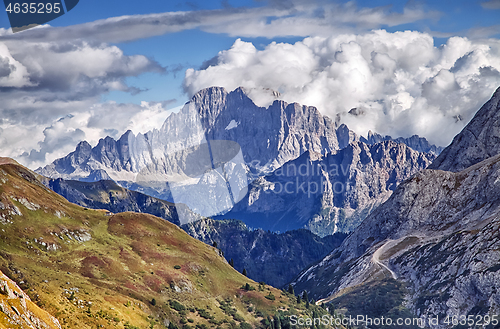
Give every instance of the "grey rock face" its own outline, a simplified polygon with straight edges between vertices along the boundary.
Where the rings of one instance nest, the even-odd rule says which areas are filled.
[[[335,250],[320,262],[301,273],[295,282],[296,290],[308,290],[313,297],[329,300],[346,289],[385,276],[392,276],[409,284],[412,292],[408,297],[411,309],[419,316],[428,317],[438,314],[446,316],[490,313],[497,314],[500,310],[500,278],[499,255],[500,238],[496,232],[500,226],[500,155],[486,160],[458,173],[435,170],[424,170],[401,184],[387,201],[379,207]]]
[[[500,87],[488,102],[484,104],[465,128],[454,138],[452,142],[440,155],[429,168],[457,172],[500,153]]]
[[[283,231],[305,227],[322,236],[339,231],[346,232],[352,231],[377,205],[385,201],[400,182],[428,166],[435,159],[434,155],[417,152],[403,144],[399,144],[392,141],[387,141],[371,145],[361,142],[353,142],[343,149],[326,155],[308,151],[296,159],[286,163],[280,168],[272,173],[253,182],[247,195],[229,212],[216,218],[239,218],[251,227],[258,227],[275,231]]]
[[[335,123],[327,117],[323,117],[316,108],[276,101],[267,109],[256,106],[241,88],[229,93],[223,88],[212,87],[201,91],[194,96],[179,113],[175,113],[168,117],[160,130],[135,136],[129,131],[116,141],[109,137],[101,140],[97,146],[93,148],[86,142],[81,142],[75,151],[64,158],[57,160],[52,164],[38,170],[40,174],[64,178],[80,179],[89,174],[91,170],[105,169],[113,180],[120,176],[116,172],[128,172],[137,173],[155,161],[168,162],[168,155],[197,146],[205,140],[228,140],[236,142],[240,145],[245,162],[256,168],[277,168],[286,161],[296,158],[306,150],[311,150],[319,153],[338,149]],[[170,165],[168,169],[175,171],[175,166]],[[176,157],[181,157],[183,153],[177,153]]]
[[[343,149],[348,146],[351,142],[358,141],[359,139],[357,135],[352,131],[344,124],[341,124],[337,129],[336,133],[339,146],[339,149]]]
[[[192,101],[199,109],[202,125],[206,132],[208,140],[231,140],[237,142],[241,147],[244,159],[251,167],[275,169],[280,167],[283,163],[296,158],[307,150],[320,153],[334,150],[339,148],[337,140],[335,123],[329,118],[324,116],[314,107],[300,105],[296,103],[292,104],[277,100],[268,108],[257,107],[245,93],[243,89],[239,88],[229,94],[222,88],[210,88],[199,93],[193,97]],[[237,126],[230,125],[233,120]]]

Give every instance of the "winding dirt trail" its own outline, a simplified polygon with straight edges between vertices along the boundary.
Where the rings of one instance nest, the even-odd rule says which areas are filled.
[[[373,253],[372,258],[372,262],[387,270],[391,275],[393,279],[397,279],[397,275],[387,266],[380,261],[380,256],[383,252],[385,247],[389,244],[391,244],[396,240],[389,240],[385,243]]]

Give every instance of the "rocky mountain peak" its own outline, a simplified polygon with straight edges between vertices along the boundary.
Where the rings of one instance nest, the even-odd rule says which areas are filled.
[[[500,153],[500,88],[498,88],[488,102],[484,104],[465,128],[454,138],[452,142],[440,155],[429,168],[457,172],[482,161],[488,158]]]
[[[75,152],[75,164],[81,164],[85,162],[90,156],[92,151],[92,148],[90,144],[86,141],[81,141],[77,146]]]
[[[339,144],[339,148],[342,149],[346,147],[352,142],[358,140],[358,136],[345,125],[346,124],[342,124],[337,128],[336,132],[337,138]]]
[[[90,144],[86,141],[82,141],[80,142],[79,142],[76,148],[76,150],[80,152],[84,152],[88,150],[90,151],[92,148]]]
[[[195,94],[191,99],[190,103],[195,104],[196,108],[201,119],[204,124],[203,127],[208,127],[213,124],[214,121],[225,107],[229,94],[224,87],[211,87],[202,90]],[[243,95],[243,92],[238,91],[233,94],[233,96],[240,96],[240,100]]]

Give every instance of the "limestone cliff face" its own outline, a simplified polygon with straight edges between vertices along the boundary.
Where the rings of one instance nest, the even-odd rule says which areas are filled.
[[[330,301],[356,287],[386,277],[405,282],[409,288],[407,299],[409,308],[418,316],[431,317],[438,315],[443,319],[448,316],[500,314],[500,239],[498,233],[500,223],[500,154],[495,154],[497,147],[490,142],[500,134],[493,129],[498,123],[497,115],[498,92],[476,115],[469,125],[439,157],[439,162],[433,166],[455,171],[423,170],[400,184],[389,199],[370,214],[366,219],[342,244],[319,263],[302,272],[294,282],[297,291],[308,290],[313,297]],[[479,131],[495,133],[496,137]],[[483,122],[480,130],[477,122]],[[484,121],[484,117],[494,121]],[[438,327],[446,327],[442,322]]]
[[[187,204],[191,209],[205,216],[209,216],[225,212],[245,195],[249,179],[280,167],[283,163],[296,158],[307,150],[318,152],[329,152],[338,149],[335,123],[327,117],[322,116],[316,108],[276,101],[268,108],[257,107],[241,88],[229,93],[223,88],[213,87],[200,91],[184,107],[179,113],[174,113],[166,119],[161,129],[142,134],[135,135],[129,131],[116,141],[109,137],[102,139],[94,149],[86,142],[81,142],[74,152],[37,171],[46,177],[90,181],[100,179],[113,179],[125,187],[166,200]]]
[[[488,102],[484,104],[469,123],[453,140],[451,144],[447,147],[443,151],[430,167],[430,169],[436,169],[457,172],[486,159],[500,153],[500,89],[499,87]]]
[[[32,302],[29,296],[21,290],[17,284],[1,272],[0,273],[0,328],[5,329],[9,328],[36,329],[61,329],[61,326],[58,320]]]
[[[322,236],[339,231],[346,232],[352,231],[375,207],[385,201],[391,194],[399,183],[419,171],[426,168],[434,159],[434,155],[415,151],[404,144],[399,144],[392,141],[368,145],[362,142],[353,142],[343,149],[325,155],[308,151],[296,159],[286,163],[281,168],[251,184],[248,195],[229,212],[217,218],[241,218],[250,226],[279,231],[283,231],[305,227]]]

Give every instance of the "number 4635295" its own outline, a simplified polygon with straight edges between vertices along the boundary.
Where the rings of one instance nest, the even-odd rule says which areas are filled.
[[[447,316],[443,323],[450,325],[456,326],[460,324],[460,325],[477,326],[487,325],[491,324],[495,326],[499,323],[498,316],[496,315],[491,316],[487,315],[483,316],[479,315],[469,315],[467,316],[463,315],[458,316]]]
[[[14,4],[11,3],[6,7],[6,11],[10,14],[12,13],[17,14],[21,13],[24,14],[30,13],[31,14],[48,14],[53,13],[57,14],[61,12],[61,3],[14,3]]]

